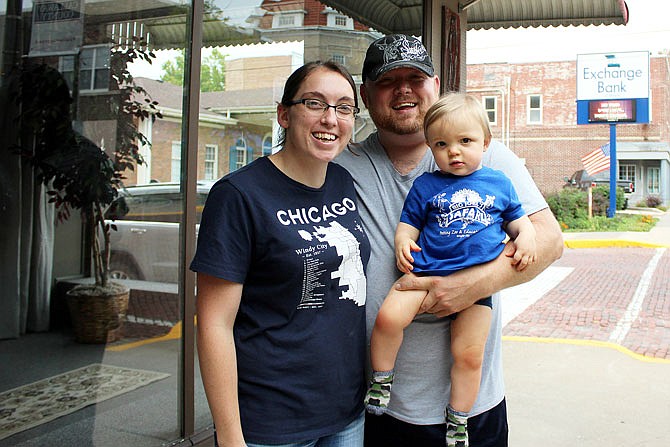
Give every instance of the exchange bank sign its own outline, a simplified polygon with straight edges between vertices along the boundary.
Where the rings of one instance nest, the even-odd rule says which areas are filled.
[[[577,55],[577,112],[578,124],[629,122],[633,123],[649,123],[649,52],[625,52],[623,53],[593,54]]]

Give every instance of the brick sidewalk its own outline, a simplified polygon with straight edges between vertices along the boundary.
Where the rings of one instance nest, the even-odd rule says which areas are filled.
[[[624,248],[568,249],[554,266],[575,268],[572,272],[555,287],[510,322],[504,329],[504,335],[603,341],[611,341],[611,336],[633,300],[647,266],[657,252],[655,248]],[[648,288],[629,330],[620,344],[624,347],[638,354],[655,358],[670,359],[670,251],[665,250],[648,282]]]

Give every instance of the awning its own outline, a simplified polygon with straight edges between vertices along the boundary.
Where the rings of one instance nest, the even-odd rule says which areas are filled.
[[[179,48],[184,46],[187,39],[187,31],[189,8],[182,2],[178,0],[93,0],[85,2],[86,25],[100,24],[106,26],[113,40],[118,42],[122,38],[131,36],[142,37],[151,44],[152,49],[160,49]],[[205,13],[203,19],[203,46],[235,45],[260,42],[260,31],[229,24],[218,15]]]
[[[611,25],[609,24],[624,25],[628,22],[628,10],[624,0],[462,0],[459,4],[459,9],[467,13],[468,25],[467,29],[523,28],[545,26]],[[383,33],[402,33],[416,35],[421,35],[422,31],[424,0],[321,0],[321,2]]]

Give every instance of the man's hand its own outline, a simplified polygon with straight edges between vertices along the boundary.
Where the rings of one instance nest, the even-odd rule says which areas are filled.
[[[444,317],[468,308],[477,301],[480,297],[473,293],[473,283],[478,275],[472,274],[464,274],[465,270],[445,276],[423,276],[421,277],[413,275],[404,277],[397,283],[396,288],[399,290],[427,290],[428,292],[421,306],[420,313],[430,313],[440,317]]]
[[[434,314],[440,318],[462,310],[470,306],[480,299],[491,295],[505,288],[511,287],[531,280],[562,255],[563,241],[559,226],[550,210],[547,208],[528,216],[536,230],[536,241],[537,247],[536,260],[520,272],[509,261],[516,251],[513,242],[508,242],[501,255],[493,261],[467,268],[444,277],[424,277],[404,278],[395,285],[398,290],[428,290],[420,311]]]

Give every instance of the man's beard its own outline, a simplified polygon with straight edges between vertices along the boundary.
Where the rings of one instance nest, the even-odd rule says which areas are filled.
[[[397,134],[402,135],[414,134],[414,133],[423,131],[423,119],[425,115],[425,110],[423,110],[419,104],[419,114],[411,118],[403,119],[402,120],[395,118],[392,113],[385,113],[370,109],[369,110],[370,115],[377,128]]]

